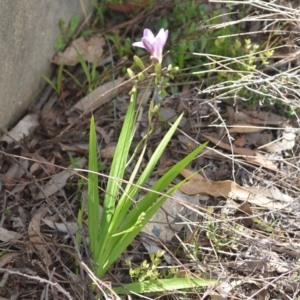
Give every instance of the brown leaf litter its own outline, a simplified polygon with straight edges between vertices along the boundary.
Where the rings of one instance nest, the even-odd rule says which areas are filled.
[[[71,42],[71,44],[62,52],[60,51],[55,54],[52,59],[52,62],[58,65],[64,64],[65,65],[73,66],[79,63],[78,52],[82,57],[84,61],[91,63],[97,63],[101,60],[103,51],[103,47],[105,46],[105,39],[99,34],[95,34],[88,37],[81,37]]]

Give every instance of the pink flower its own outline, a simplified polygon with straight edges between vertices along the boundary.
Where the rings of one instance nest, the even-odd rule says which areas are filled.
[[[168,30],[160,29],[156,37],[154,35],[150,29],[144,29],[143,36],[142,40],[140,42],[136,42],[132,44],[133,46],[143,48],[147,50],[150,54],[150,59],[154,60],[153,61],[161,63],[162,59],[162,52],[168,37]]]

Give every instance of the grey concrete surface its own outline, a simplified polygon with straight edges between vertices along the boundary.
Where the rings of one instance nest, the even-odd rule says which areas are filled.
[[[88,13],[92,10],[91,0],[63,0],[59,1],[49,0],[1,0],[0,3],[0,109],[0,128],[7,128],[15,124],[33,101],[34,101],[44,86],[46,82],[41,78],[41,74],[51,75],[53,66],[51,65],[50,60],[54,53],[53,45],[55,39],[59,33],[58,20],[62,18],[67,22],[73,14],[78,13],[84,18],[85,12]]]

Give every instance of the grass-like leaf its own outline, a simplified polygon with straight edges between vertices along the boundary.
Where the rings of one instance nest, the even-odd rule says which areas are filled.
[[[98,246],[99,222],[99,203],[98,180],[98,175],[95,173],[98,171],[97,152],[97,143],[95,126],[94,117],[92,116],[90,124],[89,152],[89,159],[88,163],[89,171],[93,171],[88,173],[88,231],[90,243],[90,249],[95,256]]]
[[[90,87],[91,82],[91,78],[88,66],[84,59],[83,58],[83,57],[79,52],[75,46],[74,48],[75,50],[79,61],[83,70],[87,80],[89,84]]]
[[[124,285],[120,287],[113,288],[114,292],[120,295],[135,293],[141,294],[145,293],[160,292],[164,292],[183,289],[188,289],[193,288],[210,286],[215,284],[218,282],[215,280],[210,280],[195,278],[176,278],[172,279],[151,280],[142,282],[137,282]]]
[[[111,232],[115,232],[118,227],[119,227],[125,216],[128,212],[128,210],[132,203],[132,199],[135,199],[139,191],[141,186],[143,186],[146,181],[149,177],[167,145],[177,128],[183,116],[182,114],[172,126],[167,133],[153,154],[145,169],[138,179],[137,183],[133,186],[129,184],[126,189],[121,198],[118,206],[114,215]]]
[[[58,95],[60,95],[61,91],[62,83],[62,79],[63,69],[64,65],[62,64],[61,64],[58,69],[58,73],[56,81],[56,86],[53,81],[45,75],[41,74],[42,78],[53,88]]]
[[[137,90],[135,86],[132,91],[131,99],[120,135],[116,150],[115,151],[114,158],[111,167],[110,173],[110,177],[108,180],[105,199],[104,200],[103,212],[100,225],[99,236],[99,246],[97,255],[96,260],[99,264],[101,269],[103,265],[103,257],[105,250],[109,245],[111,243],[110,239],[113,234],[111,231],[110,226],[111,220],[115,212],[115,203],[119,196],[120,184],[122,183],[118,180],[115,180],[115,178],[119,179],[123,178],[126,166],[127,159],[133,135],[134,125],[134,118]]]
[[[103,276],[111,264],[116,260],[142,229],[166,200],[168,196],[176,190],[182,183],[180,183],[176,186],[168,191],[164,197],[157,193],[163,193],[167,187],[179,173],[183,169],[202,151],[206,144],[203,144],[174,166],[152,186],[151,191],[144,196],[132,209],[129,213],[127,209],[127,216],[120,227],[111,238],[108,246],[107,244],[107,252],[103,253],[102,264],[98,271],[99,277]]]

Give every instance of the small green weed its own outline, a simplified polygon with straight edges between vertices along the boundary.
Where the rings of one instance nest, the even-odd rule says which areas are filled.
[[[68,155],[72,168],[77,168],[81,167],[76,163],[81,159],[78,157],[73,157],[72,154],[68,153]]]
[[[60,33],[57,37],[54,43],[54,48],[56,51],[60,51],[64,50],[67,46],[69,42],[75,38],[76,31],[79,25],[80,19],[79,15],[78,14],[74,14],[70,19],[70,20],[67,26],[66,25],[64,20],[60,19],[59,23]]]
[[[132,41],[127,37],[123,39],[122,38],[122,42],[120,42],[120,36],[117,34],[109,34],[105,35],[106,39],[111,42],[113,46],[115,46],[117,54],[119,58],[124,58],[122,57],[128,56],[132,54]]]
[[[80,18],[78,14],[74,14],[70,19],[68,24],[66,27],[64,19],[60,19],[59,24],[60,32],[59,34],[56,38],[54,44],[54,49],[57,51],[61,51],[65,50],[65,49],[70,42],[76,38],[76,30],[78,29],[80,21]],[[92,30],[89,28],[88,28],[80,33],[80,37],[83,37],[88,36],[92,34]]]
[[[4,215],[8,216],[9,215],[10,215],[12,211],[11,210],[10,208],[5,208],[4,213]]]
[[[257,228],[262,231],[270,233],[273,233],[275,229],[275,227],[278,222],[277,220],[274,220],[272,223],[268,224],[264,221],[263,221],[258,218],[253,218],[253,220]]]
[[[129,273],[131,277],[133,282],[142,282],[146,280],[153,280],[161,278],[176,278],[179,273],[179,272],[178,268],[171,268],[167,270],[159,271],[158,268],[162,261],[161,259],[164,255],[164,251],[159,250],[155,253],[150,254],[150,257],[151,263],[149,263],[145,260],[141,263],[139,267],[133,268],[130,261],[126,261],[127,264],[130,268]]]
[[[59,67],[57,72],[56,83],[53,82],[50,78],[45,75],[41,75],[44,80],[53,88],[58,95],[60,95],[62,91],[62,84],[63,70],[64,66],[62,63]]]
[[[87,93],[90,93],[94,91],[99,85],[99,81],[97,80],[99,76],[99,74],[96,68],[97,66],[96,62],[94,62],[91,69],[90,69],[88,65],[85,61],[80,53],[75,49],[80,63],[86,78],[88,85]]]
[[[236,236],[233,231],[228,228],[225,226],[221,226],[222,223],[216,223],[212,221],[210,221],[204,224],[206,231],[206,236],[210,241],[210,242],[216,250],[223,250],[224,248],[229,249],[235,249],[236,247],[236,240],[237,240]],[[226,217],[221,215],[220,219],[226,222]]]

